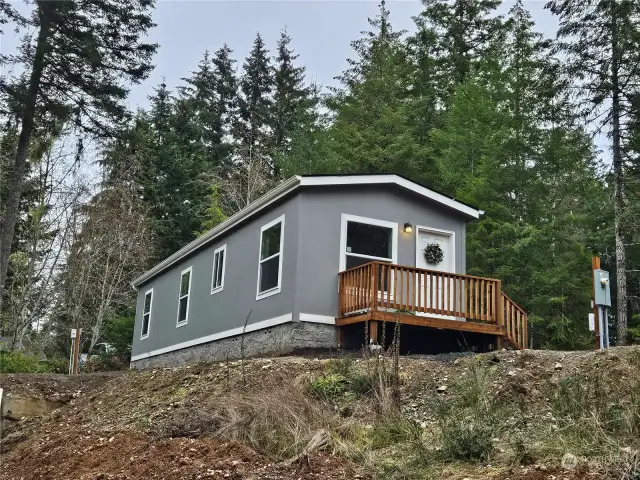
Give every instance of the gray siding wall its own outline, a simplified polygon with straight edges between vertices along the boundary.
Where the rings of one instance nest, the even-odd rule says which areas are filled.
[[[343,188],[309,189],[300,193],[300,222],[295,313],[336,316],[338,308],[338,280],[340,245],[341,217],[342,213],[398,223],[398,264],[416,266],[416,225],[455,232],[455,259],[456,273],[465,273],[465,219],[456,212],[396,187],[355,186],[348,189]],[[415,226],[412,233],[404,233],[403,227],[406,221]]]
[[[296,282],[296,268],[298,243],[300,195],[296,195],[284,203],[252,219],[236,230],[220,238],[139,288],[132,352],[134,356],[243,326],[247,315],[251,312],[249,324],[293,313]],[[256,301],[260,231],[262,226],[283,214],[285,215],[282,276],[282,292]],[[188,321],[186,325],[177,328],[178,294],[181,272],[192,265],[192,273]],[[227,244],[224,290],[211,296],[211,285],[214,249]],[[154,288],[150,329],[148,338],[140,339],[142,314],[145,292]]]

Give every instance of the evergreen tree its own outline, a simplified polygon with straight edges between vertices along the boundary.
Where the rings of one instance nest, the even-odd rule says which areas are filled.
[[[441,127],[432,131],[431,142],[443,187],[457,198],[482,206],[486,213],[479,221],[470,225],[467,233],[468,273],[501,278],[508,293],[527,309],[534,328],[530,331],[535,346],[575,347],[587,344],[588,335],[582,317],[576,314],[582,304],[588,303],[590,279],[589,256],[601,240],[593,233],[597,231],[595,219],[606,217],[606,191],[598,180],[594,154],[589,137],[575,125],[576,116],[565,99],[569,94],[568,86],[556,78],[548,43],[532,30],[533,23],[521,3],[516,3],[502,32],[508,40],[502,49],[490,49],[476,63],[474,70],[456,90]]]
[[[216,133],[217,145],[216,149],[214,153],[217,165],[222,165],[229,162],[229,157],[232,152],[232,142],[231,138],[232,126],[237,122],[238,114],[238,87],[235,69],[235,60],[231,58],[232,51],[225,43],[223,47],[216,51],[212,60],[214,66],[215,82],[215,89],[217,101],[217,113],[215,129]]]
[[[271,64],[266,47],[261,36],[257,34],[251,51],[244,64],[239,84],[240,89],[239,104],[239,118],[234,130],[234,135],[239,143],[236,153],[242,159],[239,163],[250,163],[256,160],[267,163],[271,167],[271,159],[268,157],[272,122],[271,115],[273,108],[272,96],[274,83]]]
[[[632,101],[640,91],[640,4],[635,0],[552,0],[547,5],[551,12],[559,17],[560,25],[557,35],[557,47],[565,59],[567,75],[577,80],[577,87],[590,105],[581,112],[586,121],[592,121],[607,129],[612,142],[615,223],[617,314],[617,340],[621,345],[627,342],[628,313],[626,244],[630,235],[627,214],[627,193],[625,189],[625,179],[629,161]]]
[[[277,55],[275,59],[274,90],[272,122],[272,138],[274,154],[281,154],[289,150],[291,143],[291,135],[313,119],[312,110],[314,105],[312,89],[305,85],[305,68],[293,64],[298,57],[290,46],[291,38],[284,30],[277,44]]]
[[[92,133],[100,134],[112,125],[111,121],[121,119],[126,112],[123,102],[127,94],[125,83],[137,83],[146,78],[152,67],[150,61],[157,47],[140,40],[154,25],[151,18],[152,0],[136,0],[125,4],[117,0],[90,0],[78,2],[40,0],[35,3],[35,10],[29,19],[20,16],[14,11],[10,12],[17,25],[27,25],[35,30],[35,36],[26,36],[17,55],[11,59],[29,72],[25,90],[20,92],[20,132],[7,180],[7,197],[0,220],[0,286],[4,285],[23,186],[27,172],[28,156],[34,134],[38,127],[37,119],[46,117],[72,119],[82,128]],[[15,96],[10,89],[11,82],[3,81],[0,85],[3,95]],[[2,5],[2,13],[9,11]]]
[[[442,97],[445,102],[459,84],[463,83],[471,71],[475,62],[483,58],[486,51],[494,44],[500,42],[503,24],[501,17],[495,15],[495,10],[500,4],[501,0],[455,0],[451,2],[446,0],[423,0],[423,11],[413,20],[417,23],[418,30],[414,40],[422,51],[430,51],[435,60],[434,71]]]
[[[233,66],[234,60],[230,58],[231,50],[225,45],[217,51],[212,59],[207,50],[198,66],[198,70],[194,72],[191,77],[183,79],[187,84],[179,88],[182,101],[186,103],[185,107],[191,111],[193,118],[189,120],[199,132],[197,141],[202,150],[201,154],[206,158],[206,162],[209,168],[213,169],[221,167],[228,159],[231,148],[231,144],[229,136],[231,124],[237,114],[237,87]]]
[[[379,16],[369,20],[372,30],[364,32],[362,38],[351,43],[359,57],[349,60],[350,68],[339,77],[343,87],[336,90],[327,105],[333,110],[334,121],[330,129],[330,148],[335,171],[357,173],[393,172],[415,176],[417,161],[423,153],[407,125],[407,100],[410,88],[411,69],[406,50],[400,39],[403,32],[395,32],[390,23],[388,10],[382,1]]]

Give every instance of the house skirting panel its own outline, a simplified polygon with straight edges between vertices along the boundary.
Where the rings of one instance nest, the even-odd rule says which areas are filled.
[[[286,355],[301,349],[318,348],[336,348],[338,343],[337,338],[337,326],[329,324],[312,322],[304,321],[289,322],[258,330],[248,332],[244,334],[244,358],[272,355]],[[234,360],[241,358],[241,343],[242,335],[236,335],[216,340],[170,351],[143,358],[134,357],[130,367],[140,369],[170,367],[206,362],[213,362],[222,361],[227,359]]]

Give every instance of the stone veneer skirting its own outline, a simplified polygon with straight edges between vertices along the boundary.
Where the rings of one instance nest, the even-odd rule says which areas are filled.
[[[282,324],[260,330],[244,333],[244,358],[267,355],[285,355],[300,349],[315,348],[337,348],[337,329],[334,325],[296,321]],[[131,367],[139,369],[170,367],[206,362],[222,361],[228,359],[233,360],[241,358],[241,342],[242,334],[188,347],[137,360],[131,362]]]

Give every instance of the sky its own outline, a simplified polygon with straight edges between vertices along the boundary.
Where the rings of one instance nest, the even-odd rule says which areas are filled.
[[[170,89],[181,83],[180,79],[187,76],[195,69],[205,50],[215,51],[226,42],[234,51],[234,57],[240,65],[249,52],[256,34],[259,31],[273,55],[281,30],[285,28],[292,38],[292,45],[299,55],[298,62],[306,67],[309,80],[324,86],[335,85],[334,77],[340,74],[347,66],[347,59],[352,56],[350,42],[358,38],[362,30],[368,29],[367,17],[376,17],[379,0],[298,0],[278,1],[256,0],[252,1],[180,0],[158,0],[153,18],[157,25],[150,35],[150,39],[160,45],[154,60],[156,67],[148,80],[132,89],[130,97],[131,108],[144,107],[148,104],[147,97],[164,78]],[[421,11],[421,3],[416,0],[387,0],[387,7],[390,11],[392,25],[397,30],[414,31],[412,17]],[[530,10],[538,31],[549,37],[554,37],[558,21],[544,8],[545,0],[524,0],[525,7]],[[499,13],[506,13],[513,5],[514,1],[504,1]]]

